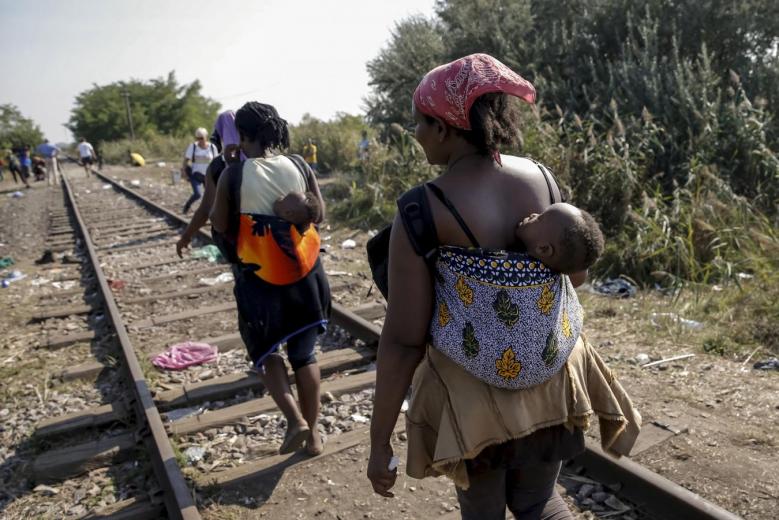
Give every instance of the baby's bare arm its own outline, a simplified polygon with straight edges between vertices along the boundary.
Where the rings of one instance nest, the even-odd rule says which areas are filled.
[[[274,204],[273,209],[276,215],[294,224],[303,226],[312,223],[316,218],[316,212],[311,209],[311,194],[297,193],[291,193],[286,196],[277,200]]]

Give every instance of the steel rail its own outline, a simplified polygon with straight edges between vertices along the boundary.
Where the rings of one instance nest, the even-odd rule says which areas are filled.
[[[585,467],[593,477],[602,482],[618,482],[622,484],[621,494],[652,514],[665,520],[740,520],[741,518],[626,457],[617,458],[607,454],[595,443],[587,442],[583,454],[575,458],[574,462]],[[337,304],[333,302],[332,321],[350,333],[368,342],[378,342],[381,331],[379,327]],[[187,220],[131,189],[95,170],[96,175],[119,190],[184,225],[189,224]],[[208,242],[212,242],[210,233],[199,229],[199,237]]]
[[[374,324],[351,312],[342,306],[334,302],[332,306],[332,319],[333,323],[342,327],[349,333],[359,338],[373,338],[377,342],[382,330]],[[184,226],[188,225],[189,220],[158,204],[145,196],[98,171],[93,169],[93,173],[99,178],[109,184],[119,191],[134,198],[155,211]],[[209,243],[213,242],[211,235],[208,231],[201,229],[196,232],[199,238]]]
[[[78,232],[81,236],[89,256],[108,316],[115,330],[122,349],[126,368],[132,381],[133,407],[141,425],[141,434],[147,446],[156,477],[164,492],[165,507],[169,518],[177,520],[197,520],[201,518],[177,462],[167,434],[155,404],[121,316],[120,312],[101,266],[97,253],[79,209],[70,183],[63,174],[62,180],[69,203],[78,225]]]

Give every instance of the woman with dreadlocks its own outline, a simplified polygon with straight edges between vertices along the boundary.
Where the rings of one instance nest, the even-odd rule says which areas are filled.
[[[290,145],[287,123],[271,105],[249,101],[236,113],[235,123],[246,160],[229,166],[219,178],[211,218],[215,238],[226,257],[234,264],[235,282],[234,292],[238,309],[239,329],[253,364],[261,372],[266,387],[284,415],[289,426],[279,453],[292,453],[305,443],[308,454],[317,455],[324,449],[318,431],[320,373],[314,354],[316,336],[323,332],[330,313],[330,294],[327,279],[319,258],[320,239],[316,226],[324,217],[324,204],[314,174],[301,157],[280,153]],[[274,211],[280,201],[288,199],[291,194],[315,201],[316,211],[303,221],[297,219],[293,222],[277,216]],[[284,344],[295,376],[300,407],[292,394],[284,361],[277,351]]]

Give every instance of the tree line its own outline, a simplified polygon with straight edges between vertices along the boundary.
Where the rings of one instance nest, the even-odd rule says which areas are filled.
[[[131,116],[132,130],[136,138],[143,140],[159,136],[190,137],[196,128],[212,124],[220,107],[219,103],[201,94],[202,86],[198,80],[188,84],[179,84],[173,71],[165,77],[144,81],[138,80],[120,81],[101,86],[95,85],[77,96],[67,127],[77,137],[83,137],[92,142],[116,141],[130,137],[131,133],[128,105]]]
[[[649,0],[640,2],[632,0],[438,0],[434,18],[412,17],[397,24],[389,43],[367,66],[374,92],[366,99],[368,119],[375,124],[405,123],[411,120],[409,99],[421,76],[432,67],[474,52],[490,53],[537,85],[541,122],[551,124],[556,137],[547,150],[532,150],[555,165],[576,192],[606,212],[618,198],[617,211],[638,200],[648,180],[668,191],[688,181],[696,163],[711,166],[737,193],[754,199],[764,210],[775,211],[779,187],[777,104],[779,97],[779,3],[769,0]],[[603,178],[595,170],[601,167],[584,155],[591,145],[596,148],[604,143],[609,150],[600,150],[601,156],[617,155],[623,161],[607,160],[608,167],[623,169],[618,180],[636,187],[605,196],[588,181]],[[536,119],[529,116],[524,130],[530,137],[538,131]],[[616,219],[627,218],[625,210]]]

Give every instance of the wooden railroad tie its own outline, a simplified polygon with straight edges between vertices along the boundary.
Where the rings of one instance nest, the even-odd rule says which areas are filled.
[[[32,472],[35,482],[42,483],[51,483],[65,480],[107,465],[114,461],[123,457],[131,449],[136,446],[136,435],[130,431],[121,434],[93,441],[44,452],[35,459],[32,465]]]

